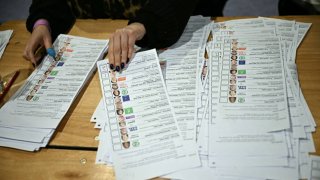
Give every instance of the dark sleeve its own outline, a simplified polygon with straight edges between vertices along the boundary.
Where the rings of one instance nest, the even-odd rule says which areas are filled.
[[[73,25],[75,21],[75,18],[73,14],[66,1],[67,0],[33,0],[31,5],[29,9],[29,15],[27,19],[26,26],[29,32],[32,32],[34,24],[37,20],[42,18],[47,20],[50,24],[51,29],[51,33],[53,40],[60,34],[62,33],[66,33],[70,30]]]
[[[142,47],[157,48],[163,48],[168,47],[175,43],[180,37],[185,27],[197,4],[198,0],[150,0],[146,5],[137,12],[136,17],[129,20],[129,24],[135,22],[140,22],[145,26],[146,30],[146,34],[142,40],[136,42],[136,44]]]

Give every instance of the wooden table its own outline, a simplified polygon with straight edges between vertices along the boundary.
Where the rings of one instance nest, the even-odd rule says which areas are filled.
[[[94,129],[94,124],[89,121],[101,97],[98,76],[96,72],[90,81],[81,92],[62,121],[52,139],[47,147],[42,149],[38,152],[30,152],[0,147],[0,179],[108,179],[115,179],[112,168],[102,165],[95,165],[95,159],[98,143],[95,139],[99,132],[99,130]],[[291,17],[275,17],[286,19],[313,23],[311,28],[298,50],[296,63],[298,67],[300,83],[303,93],[315,120],[318,125],[320,124],[320,27],[320,16],[293,16]],[[15,70],[20,70],[21,72],[13,87],[10,90],[5,99],[6,100],[15,92],[33,70],[31,63],[23,59],[22,54],[27,41],[30,35],[26,30],[24,21],[11,21],[0,25],[0,30],[14,29],[14,33],[0,61],[0,75],[4,76],[12,74]],[[109,35],[117,29],[125,26],[128,21],[122,20],[78,20],[69,34],[79,36],[92,38],[107,39]],[[316,148],[316,154],[320,156],[320,130],[318,129],[313,135]],[[244,17],[217,17],[214,21],[223,21],[242,18]]]

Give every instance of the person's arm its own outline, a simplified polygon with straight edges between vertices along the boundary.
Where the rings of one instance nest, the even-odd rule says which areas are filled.
[[[75,21],[75,18],[70,9],[66,1],[64,0],[33,0],[32,4],[29,10],[29,15],[26,24],[28,31],[32,33],[30,38],[25,48],[23,56],[28,60],[30,60],[33,64],[37,64],[42,55],[36,55],[36,51],[40,46],[44,46],[47,49],[52,47],[52,39],[54,40],[59,34],[63,33],[67,33],[72,26]]]
[[[137,12],[136,18],[130,19],[129,24],[136,22],[138,22],[144,25],[146,30],[145,36],[140,40],[136,42],[136,44],[143,47],[158,48],[164,48],[169,46],[175,43],[180,37],[189,19],[197,5],[198,0],[161,0],[163,1],[155,0],[150,0],[148,4]]]
[[[29,32],[32,32],[35,22],[40,19],[45,19],[49,22],[51,30],[51,35],[54,40],[59,34],[63,33],[67,33],[71,28],[75,21],[75,17],[72,12],[67,3],[66,0],[33,0],[29,10],[29,15],[27,19],[26,26]]]

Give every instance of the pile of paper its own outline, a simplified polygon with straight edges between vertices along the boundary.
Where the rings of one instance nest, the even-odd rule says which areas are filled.
[[[97,123],[96,127],[101,129],[99,138],[100,142],[96,162],[115,166],[116,176],[121,179],[128,178],[132,179],[149,178],[160,176],[176,179],[295,179],[310,177],[310,162],[308,153],[315,151],[311,133],[315,130],[315,123],[300,89],[295,62],[296,50],[312,24],[269,18],[260,18],[236,20],[218,23],[211,22],[208,18],[192,17],[179,41],[171,47],[159,53],[167,93],[159,93],[163,91],[158,75],[161,69],[153,62],[158,59],[149,51],[139,53],[129,66],[130,72],[115,73],[109,72],[107,64],[98,64],[104,100],[100,102],[91,120]],[[168,103],[153,99],[157,96],[169,101],[172,106],[170,111]],[[170,117],[173,112],[177,127],[171,121],[164,123]],[[192,157],[185,165],[186,169],[182,170],[181,159],[185,160]],[[198,163],[194,156],[199,156],[202,165],[194,167]],[[173,157],[178,161],[172,164],[167,167]],[[138,102],[130,104],[131,97]],[[186,146],[190,150],[182,152]],[[171,150],[164,153],[165,147]],[[175,135],[177,129],[179,133]]]
[[[0,110],[0,146],[4,146],[31,151],[39,150],[40,147],[45,147],[50,139],[56,128],[66,113],[84,84],[90,77],[94,70],[97,60],[101,58],[102,53],[105,49],[107,44],[107,40],[97,40],[78,37],[65,35],[60,35],[54,43],[54,48],[57,54],[54,60],[51,56],[46,56],[41,63],[28,78],[25,83],[18,91]]]
[[[6,47],[9,42],[11,36],[13,32],[13,30],[6,30],[4,31],[0,31],[0,60],[2,56],[2,54],[3,54]]]

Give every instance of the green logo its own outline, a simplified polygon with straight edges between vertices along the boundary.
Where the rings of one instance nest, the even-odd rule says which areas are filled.
[[[240,60],[244,60],[245,58],[245,56],[240,56],[239,58]]]
[[[125,108],[125,114],[132,114],[133,112],[133,108],[131,107],[127,108]]]
[[[128,94],[128,90],[126,89],[122,89],[121,91],[122,95],[127,95]]]
[[[32,100],[34,101],[38,101],[39,100],[39,96],[34,96]]]
[[[49,74],[53,76],[54,76],[58,74],[58,71],[53,71]]]
[[[238,74],[246,74],[246,70],[238,70]]]
[[[132,143],[133,147],[139,147],[140,143],[139,141],[133,141]]]
[[[244,103],[245,102],[245,98],[241,97],[239,97],[238,100],[239,103]]]

